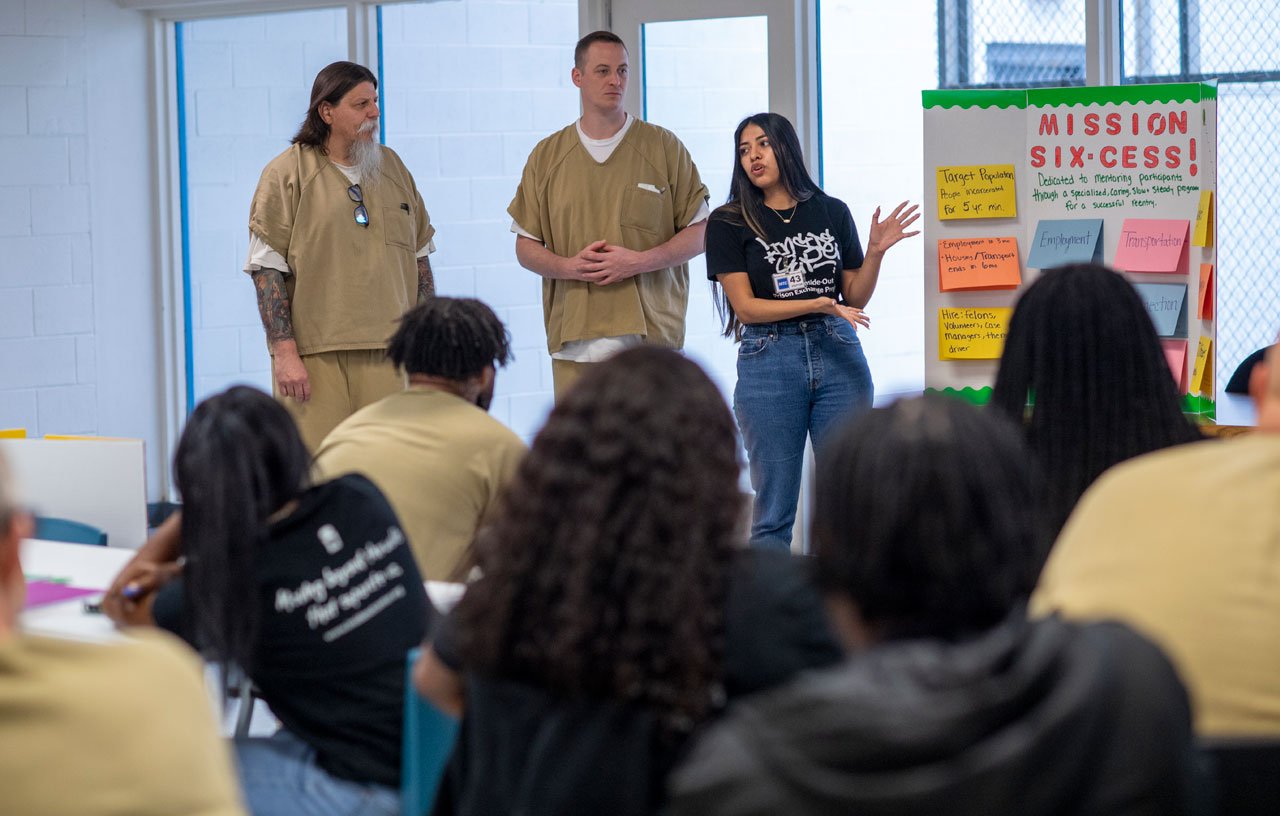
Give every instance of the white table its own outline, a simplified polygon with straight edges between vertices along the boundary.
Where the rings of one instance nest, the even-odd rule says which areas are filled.
[[[67,579],[70,586],[101,590],[108,588],[114,578],[134,554],[133,550],[28,539],[21,544],[22,567],[25,574]],[[84,612],[84,601],[99,599],[94,596],[85,596],[24,611],[20,619],[24,629],[32,634],[87,640],[110,640],[121,636],[105,615]],[[424,585],[429,596],[438,610],[445,611],[451,610],[464,591],[464,585],[427,580]]]

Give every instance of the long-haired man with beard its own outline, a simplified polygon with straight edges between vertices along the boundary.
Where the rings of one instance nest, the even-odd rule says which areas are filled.
[[[403,389],[403,378],[385,357],[385,349],[399,317],[413,305],[435,294],[429,260],[434,230],[412,177],[396,153],[378,142],[379,112],[376,76],[364,66],[344,61],[327,65],[315,78],[306,117],[291,146],[265,166],[250,208],[250,247],[245,269],[254,278],[259,307],[271,355],[274,392],[296,418],[309,449],[314,450],[329,431],[357,409]]]

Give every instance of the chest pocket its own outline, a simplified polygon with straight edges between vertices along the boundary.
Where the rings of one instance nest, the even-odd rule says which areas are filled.
[[[403,248],[415,253],[419,247],[413,246],[414,240],[415,222],[411,212],[398,206],[382,206],[381,211],[384,227],[385,240],[387,244]]]
[[[670,213],[670,193],[669,188],[660,193],[633,185],[625,191],[622,202],[622,209],[620,222],[621,226],[657,235],[663,232],[663,226],[672,220]]]

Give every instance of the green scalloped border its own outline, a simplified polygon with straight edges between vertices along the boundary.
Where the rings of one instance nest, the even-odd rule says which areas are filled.
[[[968,387],[957,389],[948,387],[940,389],[932,388],[923,389],[925,394],[941,394],[948,397],[955,398],[977,405],[986,405],[990,401],[993,389],[990,385],[979,389]]]
[[[1193,82],[1186,83],[1142,84],[1096,87],[1073,87],[1034,89],[1028,91],[1028,107],[1075,106],[1150,103],[1169,104],[1199,102],[1206,98],[1206,83]]]
[[[1102,104],[1171,103],[1197,102],[1217,98],[1217,81],[1206,82],[1139,84],[1112,86],[1089,86],[1017,90],[1002,89],[922,90],[922,103],[924,108],[1018,108]]]
[[[979,89],[968,90],[922,90],[922,104],[925,109],[936,107],[945,108],[1025,108],[1027,104],[1027,90]]]
[[[974,405],[985,405],[990,402],[993,390],[992,386],[986,386],[979,389],[968,387],[958,389],[950,387],[940,388],[924,388],[924,394],[941,394],[948,397],[960,399]],[[1202,422],[1216,422],[1215,401],[1208,397],[1189,394],[1182,397],[1182,412],[1193,417]]]

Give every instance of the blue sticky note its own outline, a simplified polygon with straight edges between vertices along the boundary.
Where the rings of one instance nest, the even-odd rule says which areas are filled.
[[[1163,338],[1188,338],[1187,284],[1133,283],[1135,288],[1154,324],[1158,335]]]
[[[1026,267],[1043,269],[1068,264],[1101,261],[1103,219],[1066,219],[1062,220],[1039,220],[1031,245]]]

